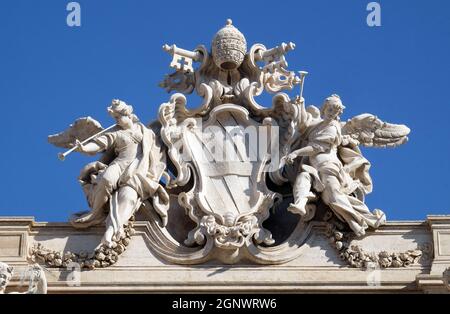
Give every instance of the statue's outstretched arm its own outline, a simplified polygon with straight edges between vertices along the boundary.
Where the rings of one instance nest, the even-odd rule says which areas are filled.
[[[80,141],[77,140],[76,143],[77,147],[77,151],[83,153],[90,155],[94,155],[104,150],[105,149],[98,144],[94,142],[90,142],[86,144],[83,145]]]
[[[293,164],[295,160],[299,157],[304,156],[312,156],[317,154],[323,151],[323,150],[318,147],[319,146],[308,145],[292,152],[288,155],[286,157],[286,163],[289,164]]]
[[[312,156],[318,153],[319,153],[319,151],[316,147],[312,146],[305,146],[291,153],[297,157],[302,156]]]

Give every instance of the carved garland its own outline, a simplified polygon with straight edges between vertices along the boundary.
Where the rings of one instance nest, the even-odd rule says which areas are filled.
[[[351,244],[354,238],[350,233],[339,230],[337,222],[331,220],[327,225],[326,235],[339,253],[339,257],[343,260],[348,263],[349,266],[356,268],[368,268],[375,265],[381,268],[392,268],[407,267],[418,263],[422,259],[428,258],[431,253],[431,246],[425,245],[414,250],[408,250],[402,253],[382,251],[377,253],[373,252],[366,252],[358,245]],[[334,215],[330,212],[326,215],[330,217]]]
[[[113,249],[103,245],[102,245],[90,254],[86,251],[82,251],[75,253],[69,251],[65,252],[60,252],[47,249],[40,243],[35,244],[30,250],[30,258],[32,262],[38,262],[44,264],[48,267],[53,268],[67,268],[73,263],[78,263],[82,269],[83,268],[92,270],[98,268],[106,268],[116,263],[119,257],[127,248],[135,231],[133,227],[134,217],[125,229],[125,237],[118,241],[114,241]]]

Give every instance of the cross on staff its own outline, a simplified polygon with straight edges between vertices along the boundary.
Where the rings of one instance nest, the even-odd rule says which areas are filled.
[[[203,58],[201,53],[198,51],[191,51],[179,48],[174,45],[170,46],[166,44],[161,48],[173,56],[172,62],[171,62],[170,66],[178,71],[187,72],[194,72],[193,65],[192,67],[193,62],[200,62]]]
[[[192,59],[188,57],[182,56],[174,53],[172,62],[170,65],[171,67],[176,69],[178,71],[189,72],[193,72],[192,61]]]
[[[185,57],[181,57],[181,58],[177,60],[177,61],[179,65],[181,70],[183,70],[186,64],[187,66],[189,63],[186,59]]]

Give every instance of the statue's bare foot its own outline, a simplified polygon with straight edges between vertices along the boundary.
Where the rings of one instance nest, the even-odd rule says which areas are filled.
[[[306,208],[306,215],[305,215],[301,218],[306,222],[312,220],[314,218],[316,211],[316,205],[310,203],[305,206]]]
[[[104,246],[107,248],[113,249],[117,247],[117,243],[116,242],[104,239],[103,239],[97,248],[101,248],[99,247]]]
[[[363,227],[358,228],[360,229],[354,229],[355,236],[358,238],[365,236],[365,228]]]
[[[305,209],[301,207],[296,204],[291,203],[287,209],[290,212],[294,214],[298,214],[302,216],[306,214],[306,210]]]
[[[288,211],[295,214],[299,214],[302,218],[305,221],[309,221],[314,218],[316,210],[316,206],[315,205],[310,203],[308,205],[308,202],[313,200],[317,197],[311,191],[306,198],[305,196],[295,203],[291,203],[288,208]]]

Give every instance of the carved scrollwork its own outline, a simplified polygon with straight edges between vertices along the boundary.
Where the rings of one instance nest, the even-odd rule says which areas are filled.
[[[289,51],[295,49],[295,44],[291,43],[287,44],[283,43],[281,45],[268,50],[264,45],[255,45],[251,53],[251,62],[256,68],[257,66],[256,61],[261,61],[265,63],[261,70],[263,74],[263,87],[270,93],[276,93],[285,90],[291,90],[296,85],[300,84],[300,79],[296,76],[294,72],[287,70],[288,64],[284,55]]]
[[[199,220],[197,215],[194,219],[199,222],[197,227],[191,232],[186,244],[191,245],[195,243],[203,246],[208,237],[212,239],[217,247],[227,249],[241,248],[246,243],[246,239],[252,238],[258,244],[263,243],[267,245],[272,245],[274,241],[270,232],[261,226],[261,222],[267,218],[267,214],[262,217],[254,214],[237,217],[231,213],[227,213],[222,217],[218,217],[214,215],[205,215]],[[269,208],[273,203],[273,197],[266,197],[263,202],[260,208]],[[188,205],[189,212],[193,214],[193,207]]]
[[[190,94],[194,90],[195,84],[195,77],[192,72],[184,73],[180,71],[177,71],[173,73],[165,76],[164,80],[158,85],[165,89],[169,93],[175,91],[186,94]]]
[[[200,225],[202,232],[212,237],[213,237],[216,247],[228,249],[231,248],[239,248],[243,246],[245,242],[245,238],[251,234],[254,229],[258,227],[258,221],[256,217],[252,215],[242,217],[239,221],[233,222],[233,217],[225,215],[225,220],[232,220],[225,222],[225,225],[217,223],[216,219],[213,215],[203,216]]]
[[[196,123],[195,119],[188,117],[196,115],[195,113],[189,112],[186,108],[186,97],[182,94],[177,93],[172,96],[169,102],[161,105],[159,111],[159,120],[162,124],[161,137],[163,141],[169,148],[168,153],[177,170],[177,177],[173,180],[171,180],[171,185],[185,185],[188,181],[190,177],[190,173],[181,149],[185,144],[183,141],[183,133],[186,129],[194,127]]]
[[[288,71],[284,68],[282,64],[278,63],[272,63],[264,67],[264,82],[266,90],[271,93],[276,93],[280,91],[288,89],[292,89],[294,86],[298,84],[299,79],[293,71]]]

